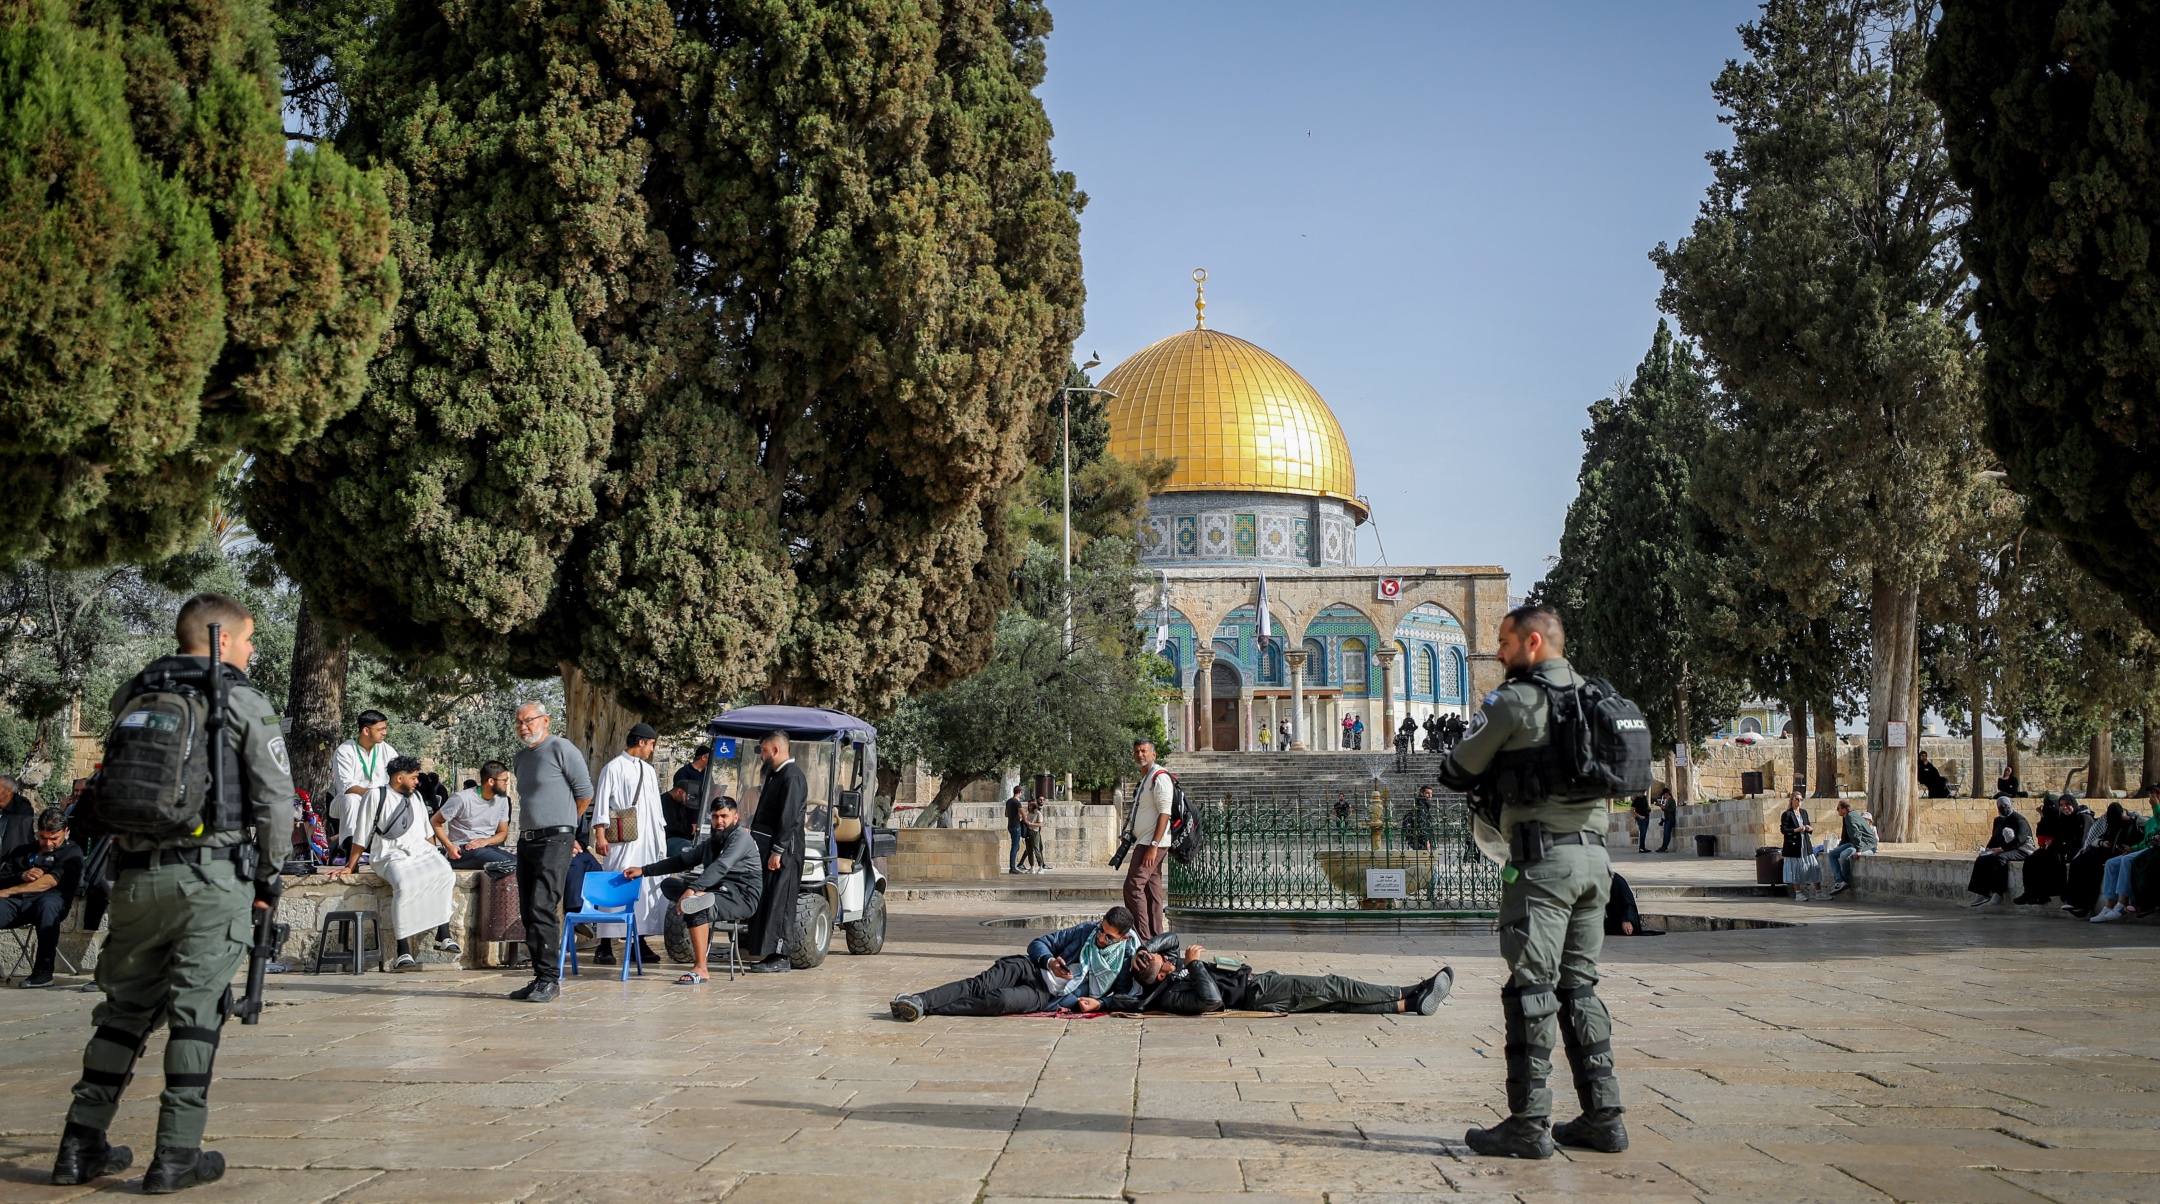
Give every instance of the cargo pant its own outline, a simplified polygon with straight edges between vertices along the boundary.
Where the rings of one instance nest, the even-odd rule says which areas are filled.
[[[221,1029],[231,1006],[229,987],[252,942],[253,887],[240,879],[232,861],[212,860],[202,866],[184,863],[124,871],[113,891],[109,932],[96,969],[96,981],[106,998],[92,1013],[96,1029],[84,1050],[82,1078],[75,1085],[68,1121],[101,1131],[109,1128],[137,1060],[155,1029],[169,1023],[156,1145],[187,1150],[201,1146],[207,1115],[207,1094]]]
[[[1583,1111],[1620,1107],[1619,1089],[1613,1071],[1610,1015],[1595,992],[1611,876],[1609,857],[1602,845],[1554,845],[1540,861],[1518,866],[1517,880],[1503,884],[1498,922],[1499,948],[1512,973],[1501,993],[1506,1024],[1507,1093],[1511,1115],[1540,1121],[1551,1116],[1553,1096],[1547,1084],[1556,1037],[1566,1050]]]

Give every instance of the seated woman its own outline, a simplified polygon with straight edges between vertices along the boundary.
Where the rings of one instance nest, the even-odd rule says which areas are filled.
[[[623,868],[622,876],[635,880],[647,874],[668,873],[679,874],[660,883],[660,892],[683,916],[692,948],[694,968],[676,980],[685,986],[708,982],[707,963],[712,922],[746,922],[756,914],[762,896],[763,872],[754,839],[740,825],[736,799],[721,795],[710,804],[711,834],[687,851],[645,865]]]
[[[346,864],[325,871],[330,878],[352,873],[362,851],[370,856],[370,868],[390,884],[393,892],[393,929],[398,951],[393,970],[409,969],[419,965],[410,945],[411,936],[433,929],[437,950],[453,954],[462,952],[448,927],[457,875],[436,845],[424,798],[418,792],[420,764],[417,758],[399,755],[388,764],[389,785],[368,790],[348,814]]]
[[[2008,890],[2010,863],[2026,860],[2037,847],[2030,822],[2015,810],[2011,798],[1998,796],[1996,803],[1998,814],[1993,823],[1988,843],[1976,858],[1968,887],[1976,897],[1969,907],[2003,902]]]
[[[2131,903],[2133,876],[2140,862],[2153,856],[2152,850],[2160,841],[2160,783],[2148,786],[2147,795],[2152,817],[2146,822],[2141,840],[2129,851],[2110,858],[2104,866],[2100,891],[2100,910],[2090,917],[2091,922],[2114,922],[2141,914]]]
[[[2100,895],[2105,866],[2110,859],[2131,851],[2140,838],[2141,823],[2120,801],[2109,802],[2105,813],[2088,826],[2083,846],[2070,861],[2067,884],[2063,892],[2063,908],[2081,919],[2091,914]]]
[[[2025,891],[2014,902],[2020,905],[2040,905],[2066,891],[2068,872],[2072,858],[2083,848],[2085,832],[2094,817],[2073,793],[2054,797],[2044,798],[2035,830],[2037,849],[2026,863],[2024,874]]]
[[[1231,1009],[1289,1013],[1332,1012],[1340,1013],[1433,1015],[1451,992],[1454,974],[1445,964],[1428,979],[1409,986],[1374,984],[1338,975],[1296,975],[1252,970],[1248,964],[1226,964],[1205,958],[1208,950],[1196,943],[1184,949],[1182,966],[1171,933],[1135,953],[1132,991],[1100,999],[1082,999],[1078,1010],[1138,1013],[1157,1011],[1181,1015],[1199,1015]],[[1165,951],[1152,947],[1167,937],[1174,943]]]

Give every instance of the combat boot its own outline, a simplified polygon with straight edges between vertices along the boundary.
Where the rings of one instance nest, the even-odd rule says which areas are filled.
[[[1577,1119],[1553,1125],[1551,1136],[1559,1145],[1608,1153],[1620,1153],[1628,1148],[1628,1137],[1621,1118],[1624,1109],[1617,1107],[1587,1110]]]
[[[160,1147],[156,1149],[143,1178],[143,1194],[167,1194],[197,1185],[216,1181],[224,1175],[225,1163],[221,1154],[196,1148]]]
[[[1463,1140],[1475,1154],[1496,1157],[1511,1157],[1538,1160],[1551,1158],[1555,1152],[1547,1120],[1512,1116],[1499,1125],[1488,1129],[1469,1129]]]
[[[132,1152],[129,1147],[109,1145],[104,1131],[68,1121],[63,1133],[51,1178],[53,1185],[65,1186],[80,1185],[100,1177],[119,1173],[132,1165]]]

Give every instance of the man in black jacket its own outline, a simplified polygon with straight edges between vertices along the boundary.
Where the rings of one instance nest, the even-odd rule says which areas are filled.
[[[791,755],[788,735],[774,731],[761,740],[758,753],[767,770],[749,827],[763,861],[763,883],[759,909],[746,934],[745,955],[757,959],[748,969],[754,973],[786,972],[792,968],[785,944],[792,934],[797,894],[805,851],[804,823],[808,781]]]
[[[1184,965],[1178,964],[1174,934],[1167,934],[1134,954],[1133,991],[1100,1000],[1100,1009],[1115,1012],[1166,1012],[1182,1015],[1199,1015],[1232,1009],[1288,1013],[1321,1012],[1433,1015],[1452,990],[1453,970],[1445,965],[1435,975],[1413,986],[1401,987],[1369,983],[1338,975],[1293,975],[1270,971],[1254,972],[1248,965],[1226,966],[1207,959],[1205,947],[1195,944],[1184,949]],[[1081,1000],[1081,1011],[1094,1011],[1091,1000]]]
[[[652,872],[680,874],[661,883],[661,890],[683,916],[693,951],[694,968],[677,980],[687,985],[708,982],[707,965],[711,922],[744,922],[757,912],[764,882],[755,841],[740,827],[737,800],[724,796],[712,800],[710,835],[689,850],[641,867],[627,867],[622,876],[634,880]]]

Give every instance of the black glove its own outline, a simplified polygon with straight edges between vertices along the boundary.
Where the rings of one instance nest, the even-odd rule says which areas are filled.
[[[256,879],[254,883],[255,900],[275,908],[284,890],[283,876],[273,873],[269,877]]]

